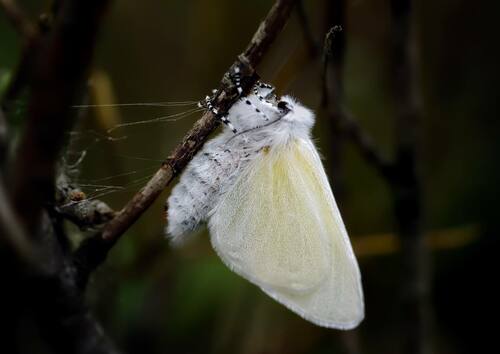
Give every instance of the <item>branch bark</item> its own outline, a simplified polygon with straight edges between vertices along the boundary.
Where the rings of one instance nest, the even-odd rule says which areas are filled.
[[[35,250],[34,246],[26,235],[14,212],[11,207],[9,197],[3,181],[3,177],[0,174],[0,253],[3,264],[3,268],[9,269],[9,272],[16,273],[15,269],[23,269],[32,267],[37,264]]]
[[[8,19],[11,23],[14,28],[24,40],[28,41],[37,34],[36,25],[33,25],[24,12],[17,4],[14,0],[0,0],[0,6],[3,10]]]
[[[94,230],[99,230],[116,215],[116,212],[110,208],[107,204],[100,200],[96,199],[87,200],[85,195],[78,186],[72,183],[65,171],[61,171],[57,177],[56,186],[57,191],[56,196],[56,202],[55,211],[60,216],[72,222],[83,231]]]
[[[159,195],[183,169],[201,147],[213,130],[218,126],[219,122],[211,112],[207,112],[195,124],[169,156],[152,178],[125,206],[114,219],[107,224],[102,232],[85,241],[80,248],[76,251],[75,256],[82,271],[81,279],[84,283],[92,271],[104,261],[108,252],[124,233],[156,199]],[[262,21],[246,49],[231,66],[222,79],[215,101],[219,112],[226,112],[238,96],[229,75],[238,67],[242,76],[241,84],[244,93],[248,91],[256,81],[258,77],[255,70],[277,36],[281,31],[289,17],[296,0],[277,0],[263,21]]]
[[[391,189],[397,232],[401,242],[401,277],[400,281],[402,302],[402,353],[425,354],[430,352],[430,325],[429,292],[430,276],[428,251],[425,245],[422,231],[421,188],[418,173],[418,145],[417,132],[420,110],[415,78],[417,69],[413,50],[415,43],[411,24],[413,0],[391,0],[392,37],[391,62],[394,101],[396,105],[396,147],[395,160],[391,161],[385,158],[355,117],[342,106],[342,60],[344,45],[341,41],[335,51],[332,73],[332,86],[329,91],[327,85],[323,84],[323,102],[328,108],[334,124],[338,124],[339,129],[359,150],[365,161],[375,168],[382,176]],[[336,14],[337,18],[333,23],[341,22],[338,11],[330,10],[326,12]],[[332,7],[343,0],[328,2]],[[332,149],[338,152],[338,142]],[[326,84],[326,69],[323,75]],[[329,49],[325,48],[326,54]]]
[[[25,312],[34,317],[44,338],[56,353],[75,353],[88,354],[92,353],[113,354],[118,353],[89,312],[84,301],[84,293],[77,280],[74,260],[68,256],[67,250],[57,236],[58,228],[49,218],[45,210],[54,200],[54,190],[55,174],[66,133],[72,126],[74,113],[71,107],[76,101],[85,83],[101,18],[109,2],[101,0],[67,0],[62,3],[51,31],[43,35],[33,35],[24,51],[18,71],[17,88],[28,85],[30,92],[26,124],[13,165],[11,196],[6,196],[2,178],[0,182],[0,248],[3,260],[15,266],[0,270],[12,287],[0,295],[10,301],[1,301],[2,305],[8,304],[18,311],[6,311],[12,322],[6,319],[14,329],[18,314]],[[7,346],[15,351],[15,341],[17,336],[12,336]],[[2,0],[2,4],[13,5],[12,1]]]
[[[28,86],[35,60],[41,38],[44,31],[41,26],[37,26],[29,20],[22,8],[13,0],[0,0],[0,4],[13,26],[21,36],[22,44],[22,51],[21,58],[16,68],[15,72],[6,89],[1,101],[1,106],[7,116],[11,112],[17,98],[23,93],[25,88]]]
[[[347,136],[342,130],[342,122],[344,117],[343,100],[344,96],[343,77],[343,67],[345,55],[345,31],[343,27],[344,23],[344,7],[343,0],[333,0],[327,2],[326,16],[327,30],[324,41],[320,82],[321,88],[321,107],[323,112],[327,115],[330,128],[331,137],[330,146],[330,163],[332,167],[330,173],[332,180],[335,182],[336,194],[338,198],[343,199],[344,191],[344,175],[342,167],[341,158]]]
[[[26,236],[11,207],[9,197],[4,184],[2,172],[0,174],[0,258],[2,261],[2,267],[0,267],[0,276],[3,282],[8,285],[4,291],[0,292],[0,309],[4,322],[10,324],[5,329],[2,339],[2,349],[7,352],[12,353],[17,353],[17,344],[14,339],[17,335],[16,330],[16,326],[21,306],[18,306],[18,302],[22,303],[18,298],[23,292],[19,290],[21,282],[21,276],[28,269],[30,269],[37,264],[33,245]]]
[[[362,157],[384,177],[389,180],[392,178],[392,164],[381,152],[370,135],[360,124],[358,119],[343,106],[344,92],[343,73],[346,42],[345,29],[340,26],[344,24],[344,17],[345,5],[342,0],[336,0],[327,3],[328,7],[327,14],[334,14],[327,19],[327,24],[335,24],[326,34],[323,50],[321,81],[321,106],[329,116],[332,129],[332,144],[331,148],[332,158],[332,165],[337,166],[332,173],[335,181],[342,181],[342,175],[339,161],[344,139],[348,139],[359,151]]]
[[[55,21],[53,30],[43,38],[39,46],[30,79],[31,94],[28,106],[28,114],[25,131],[21,139],[14,164],[13,185],[13,194],[14,206],[22,223],[30,234],[35,234],[42,208],[47,202],[53,200],[55,175],[60,151],[65,141],[67,131],[72,127],[75,113],[70,107],[76,102],[84,86],[92,55],[100,20],[110,1],[94,0],[86,1],[76,0],[64,2]]]
[[[375,152],[376,148],[362,128],[355,119],[347,115],[344,105],[345,96],[344,77],[346,50],[346,0],[328,0],[326,4],[325,38],[322,61],[321,87],[322,91],[321,103],[323,110],[329,118],[328,122],[331,128],[330,154],[331,158],[331,174],[336,192],[337,203],[342,203],[346,196],[344,166],[342,156],[346,143],[349,139],[362,151]],[[350,331],[342,331],[337,334],[339,339],[346,354],[357,354],[361,352],[359,330],[355,329]]]
[[[118,353],[101,328],[91,315],[84,302],[84,298],[74,276],[74,264],[62,256],[60,248],[47,220],[45,228],[45,238],[43,244],[32,241],[27,235],[12,209],[2,178],[0,176],[0,253],[3,265],[0,271],[2,278],[9,286],[9,290],[0,294],[0,305],[4,311],[4,320],[9,320],[10,326],[13,331],[16,327],[16,322],[20,313],[27,307],[40,325],[40,330],[56,353],[105,354],[113,354]],[[3,345],[10,348],[9,352],[15,352],[17,334],[13,334]]]
[[[2,109],[0,107],[0,175],[3,174],[3,169],[5,161],[6,161],[8,148],[8,129],[7,120],[4,114]]]
[[[391,0],[392,34],[392,64],[393,91],[396,107],[396,159],[391,187],[393,193],[397,230],[401,243],[401,259],[402,263],[401,276],[401,293],[403,304],[402,332],[403,345],[402,352],[413,354],[424,354],[430,352],[430,318],[429,301],[430,283],[429,252],[425,245],[422,228],[421,187],[417,170],[418,166],[418,145],[417,130],[420,113],[420,108],[416,85],[415,39],[411,21],[414,1],[410,0]]]
[[[354,144],[365,161],[367,163],[373,167],[376,171],[390,183],[393,179],[394,169],[393,163],[382,154],[372,138],[360,124],[358,119],[357,119],[348,111],[344,108],[341,109],[339,120],[339,128],[343,135],[344,135]]]

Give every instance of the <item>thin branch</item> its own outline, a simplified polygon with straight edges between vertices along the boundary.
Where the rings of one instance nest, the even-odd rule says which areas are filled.
[[[200,120],[198,120],[143,189],[134,196],[112,221],[107,224],[102,233],[90,238],[76,251],[75,256],[82,270],[82,281],[85,282],[90,272],[103,262],[108,252],[121,236],[155,200],[159,195],[183,169],[201,147],[213,130],[218,126],[219,122],[211,112],[206,112]],[[296,0],[277,0],[265,18],[261,23],[246,49],[226,72],[216,95],[216,104],[220,112],[226,112],[238,97],[237,93],[232,82],[229,78],[235,67],[239,68],[242,75],[241,85],[245,94],[257,80],[256,68],[271,45],[284,26],[289,17]]]
[[[260,25],[243,54],[240,56],[253,70],[260,63],[263,56],[269,49],[272,44],[285,25],[290,15],[291,11],[297,0],[277,0],[265,18]]]
[[[0,107],[4,110],[5,114],[9,115],[15,106],[16,101],[22,94],[28,85],[30,80],[34,62],[38,48],[40,36],[33,36],[31,40],[26,41],[22,49],[21,59],[19,61],[12,77],[9,82],[4,94],[1,98]]]
[[[297,0],[296,13],[300,27],[302,31],[304,45],[298,45],[293,52],[282,63],[273,76],[273,80],[275,87],[281,91],[285,90],[299,73],[303,71],[311,62],[315,62],[318,58],[320,49],[315,41],[309,18],[304,7],[304,0]]]
[[[344,46],[339,46],[339,50],[336,50],[334,56],[334,49],[336,49],[336,45],[341,34],[343,37],[343,29],[341,25],[335,25],[329,29],[325,36],[323,48],[320,78],[321,86],[321,105],[324,107],[328,106],[329,102],[330,91],[328,86],[329,66],[330,63],[335,57],[337,62],[342,61],[343,62],[344,50]],[[334,103],[337,104],[337,100],[341,96],[338,87],[342,86],[341,81],[342,70],[333,69],[334,83],[333,94],[335,101]]]
[[[0,256],[3,262],[0,271],[0,276],[9,286],[9,290],[0,292],[0,301],[4,315],[4,320],[11,320],[14,324],[23,308],[29,307],[40,324],[40,329],[56,353],[105,354],[113,354],[118,353],[99,325],[90,314],[73,276],[73,265],[62,262],[60,257],[49,256],[47,250],[53,248],[55,241],[54,235],[47,235],[47,243],[38,245],[28,237],[11,207],[2,177],[0,177]],[[3,342],[3,346],[9,348],[14,352],[16,335]]]
[[[10,197],[5,186],[3,169],[8,148],[8,126],[7,121],[2,109],[0,109],[0,257],[4,262],[4,268],[10,268],[8,272],[15,273],[14,269],[18,268],[22,269],[35,268],[38,264],[38,258],[35,250],[35,246],[27,236],[14,211],[11,205]],[[42,267],[36,271],[41,271]]]
[[[93,51],[101,17],[105,11],[109,1],[95,0],[79,1],[64,1],[55,22],[53,30],[42,39],[32,70],[28,114],[25,131],[20,141],[14,165],[13,194],[14,206],[22,222],[26,226],[29,233],[35,233],[42,208],[46,203],[53,200],[55,175],[59,154],[67,136],[66,132],[72,127],[75,112],[70,108],[77,100],[83,90]]]
[[[32,280],[33,285],[26,285],[27,290],[36,291],[35,305],[34,312],[42,334],[55,352],[62,354],[70,353],[81,354],[118,354],[119,352],[111,341],[106,335],[100,324],[95,320],[86,304],[82,289],[75,276],[77,272],[74,263],[62,254],[63,250],[58,249],[53,230],[48,232],[47,242],[52,243],[55,250],[54,255],[57,265],[57,270],[53,275]]]
[[[42,267],[37,267],[38,263],[35,254],[35,248],[31,241],[26,235],[14,212],[11,207],[10,201],[3,180],[3,176],[0,172],[0,258],[2,262],[0,269],[0,276],[2,280],[7,286],[8,290],[0,292],[0,311],[2,311],[2,317],[4,322],[14,324],[18,321],[20,310],[23,306],[23,301],[19,300],[19,295],[27,293],[20,289],[20,285],[23,284],[23,276],[26,270],[36,269],[37,273],[41,271]],[[15,326],[7,326],[2,341],[2,350],[11,353],[17,353],[16,332]]]
[[[321,57],[321,72],[320,74],[321,96],[320,106],[322,110],[329,117],[328,121],[331,136],[330,143],[330,153],[329,164],[331,167],[329,173],[335,184],[337,198],[343,199],[345,190],[345,176],[342,158],[348,136],[341,129],[341,124],[343,113],[344,89],[344,65],[346,52],[345,43],[345,32],[343,28],[345,21],[345,7],[344,0],[330,0],[325,3],[326,26],[328,26],[323,45],[323,49]]]
[[[330,173],[335,184],[337,202],[342,204],[346,197],[346,184],[343,154],[347,140],[352,137],[342,124],[346,120],[344,115],[346,111],[343,105],[345,96],[344,82],[345,68],[346,46],[346,0],[330,0],[325,3],[325,23],[327,35],[325,36],[322,60],[322,69],[320,81],[322,94],[321,101],[321,106],[330,118],[328,122],[331,128],[330,151]],[[337,334],[346,354],[356,354],[361,352],[360,344],[359,331],[355,329],[351,331],[342,331]],[[361,135],[366,135],[358,124],[356,131]]]
[[[83,231],[92,230],[99,230],[117,214],[107,204],[100,200],[95,199],[87,200],[83,191],[76,185],[72,183],[65,172],[61,171],[57,179],[56,184],[57,193],[56,194],[56,204],[55,211],[62,217],[72,222]]]
[[[101,18],[109,2],[101,0],[68,0],[61,3],[52,30],[44,36],[34,36],[24,50],[18,71],[17,90],[29,83],[30,97],[25,130],[20,142],[13,168],[11,195],[0,198],[0,228],[3,242],[20,251],[7,253],[17,263],[26,259],[21,252],[24,248],[22,241],[35,248],[35,255],[44,254],[43,262],[37,258],[13,277],[15,292],[23,299],[12,299],[20,308],[29,304],[31,313],[39,324],[41,333],[56,353],[109,354],[117,352],[90,313],[84,302],[83,290],[77,280],[75,265],[56,236],[57,233],[44,210],[48,203],[53,202],[55,173],[66,132],[72,127],[74,110],[70,108],[77,100],[84,86]],[[29,300],[24,299],[24,294],[37,294]]]
[[[18,7],[14,0],[0,0],[0,4],[7,16],[22,38],[22,49],[21,58],[18,63],[14,74],[10,80],[1,101],[1,107],[7,115],[11,112],[17,98],[22,94],[30,79],[32,70],[42,31],[39,31],[37,27],[32,23],[29,20],[22,9]]]
[[[393,172],[394,168],[392,162],[380,153],[378,148],[373,140],[362,127],[354,116],[344,108],[341,113],[340,118],[340,130],[356,147],[365,161],[376,169],[386,180],[391,181],[393,177]]]
[[[11,207],[9,197],[2,177],[0,174],[0,250],[1,258],[4,263],[3,268],[9,268],[9,272],[15,272],[14,269],[21,268],[21,269],[34,268],[38,264],[34,245],[33,245],[23,229]]]
[[[388,179],[392,179],[392,166],[390,161],[384,157],[371,137],[359,123],[359,120],[342,105],[343,87],[342,77],[343,67],[343,53],[345,45],[345,38],[340,38],[343,30],[340,25],[334,25],[326,34],[324,43],[321,75],[322,95],[321,105],[326,109],[330,116],[334,127],[334,133],[343,135],[350,140],[356,147],[367,163],[371,165],[383,176]],[[329,69],[329,63],[333,60],[332,85],[328,86]],[[333,49],[339,46],[339,49]],[[336,141],[339,139],[332,139]]]
[[[17,4],[14,0],[0,0],[0,6],[3,10],[6,16],[11,23],[14,28],[25,41],[30,41],[37,34],[37,30],[35,25],[29,20],[27,16],[24,12]]]
[[[394,177],[391,184],[394,202],[394,210],[398,235],[401,241],[401,280],[402,312],[404,316],[401,320],[403,352],[413,354],[425,354],[431,352],[431,321],[429,300],[431,283],[430,278],[429,251],[425,244],[424,236],[422,228],[422,202],[421,183],[418,174],[418,148],[419,142],[417,137],[420,108],[416,82],[417,70],[415,51],[415,34],[412,27],[412,16],[414,12],[415,1],[409,0],[391,0],[392,40],[391,64],[393,85],[393,94],[396,107],[396,159],[394,167]]]
[[[2,109],[0,107],[0,176],[3,172],[3,169],[5,161],[7,156],[8,146],[8,129],[7,120],[4,114]]]

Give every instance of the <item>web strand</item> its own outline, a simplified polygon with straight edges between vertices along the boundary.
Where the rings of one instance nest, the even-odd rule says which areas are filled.
[[[79,105],[75,105],[71,107],[75,108],[103,108],[126,107],[174,107],[193,106],[197,105],[199,101],[174,101],[172,102],[150,102],[128,103],[106,104],[97,104]]]
[[[182,112],[164,116],[158,117],[151,119],[139,121],[124,123],[116,125],[112,128],[109,129],[105,132],[110,133],[117,129],[125,127],[162,122],[170,122],[177,121],[181,119],[185,118],[195,113],[200,112],[204,110],[203,108],[195,108],[187,111]]]

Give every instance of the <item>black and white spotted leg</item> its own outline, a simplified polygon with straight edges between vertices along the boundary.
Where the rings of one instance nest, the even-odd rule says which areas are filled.
[[[241,86],[241,77],[240,70],[239,66],[234,68],[234,72],[231,76],[232,81],[233,80],[234,85],[235,85],[237,90],[240,95],[242,94],[243,90]]]
[[[230,128],[232,132],[236,134],[238,132],[233,125],[227,118],[227,115],[220,114],[220,113],[217,108],[213,106],[211,98],[207,95],[205,98],[205,103],[207,108],[219,119],[226,125]]]
[[[253,92],[261,102],[270,105],[272,105],[272,103],[270,102],[261,95],[260,96],[259,89],[260,88],[266,88],[270,90],[274,91],[274,87],[270,85],[259,81],[256,84],[253,88]]]

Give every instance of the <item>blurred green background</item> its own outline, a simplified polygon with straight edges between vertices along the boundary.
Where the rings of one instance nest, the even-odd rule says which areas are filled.
[[[163,237],[163,206],[168,190],[115,247],[108,262],[94,275],[88,299],[112,339],[127,353],[398,353],[399,300],[397,295],[399,259],[389,187],[348,143],[341,156],[343,178],[341,187],[332,181],[333,190],[343,190],[339,204],[362,268],[366,302],[366,319],[356,331],[343,332],[315,327],[271,300],[251,284],[229,271],[214,254],[204,229],[183,248],[172,248]],[[499,106],[500,58],[496,22],[500,9],[498,1],[418,0],[413,15],[417,36],[419,69],[417,73],[423,109],[419,128],[420,146],[419,172],[423,186],[424,228],[431,242],[432,292],[432,343],[435,353],[460,353],[485,352],[495,343],[494,326],[489,324],[497,310],[498,290],[492,288],[498,249],[497,221],[500,172]],[[273,2],[269,0],[237,1],[232,0],[115,1],[102,29],[88,95],[89,104],[173,101],[196,101],[208,94],[246,44]],[[111,133],[118,140],[103,139],[106,129],[121,123],[152,119],[192,108],[193,106],[173,108],[131,107],[86,109],[74,137],[72,159],[87,151],[79,176],[83,183],[117,186],[123,189],[101,197],[115,208],[122,206],[154,171],[200,114],[174,121],[118,128]],[[347,1],[345,79],[345,103],[388,156],[392,156],[394,137],[394,100],[390,91],[390,33],[389,0],[353,0]],[[317,60],[302,60],[306,45],[297,15],[293,15],[259,70],[261,77],[300,99],[305,105],[317,110],[320,102],[320,65]],[[5,85],[20,55],[21,43],[4,16],[0,14],[0,89]],[[315,39],[321,44],[326,30],[326,0],[305,0],[305,7]],[[317,144],[324,157],[327,171],[336,172],[329,158],[332,152],[328,117],[319,113],[315,133]],[[43,1],[20,1],[35,17],[45,6]],[[36,352],[36,344],[26,340],[26,352]],[[27,327],[25,337],[34,336]]]

